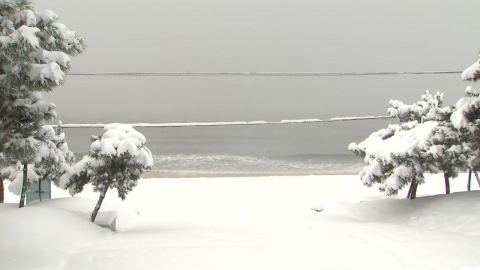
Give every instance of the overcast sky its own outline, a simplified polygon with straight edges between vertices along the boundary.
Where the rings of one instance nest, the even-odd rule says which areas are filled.
[[[479,0],[454,1],[450,0],[357,0],[153,0],[122,1],[104,0],[67,1],[63,0],[36,0],[37,10],[50,9],[60,15],[60,21],[87,39],[88,49],[80,56],[73,58],[73,71],[90,72],[138,71],[161,72],[216,72],[239,71],[333,72],[452,70],[462,70],[474,62],[480,49],[480,25],[478,21]],[[271,77],[94,77],[68,76],[65,85],[45,97],[57,104],[59,117],[65,122],[173,122],[196,121],[271,120],[361,115],[385,115],[389,99],[399,99],[409,102],[415,102],[426,89],[445,92],[447,104],[453,103],[462,96],[466,85],[458,75],[339,77],[301,77],[293,78]]]

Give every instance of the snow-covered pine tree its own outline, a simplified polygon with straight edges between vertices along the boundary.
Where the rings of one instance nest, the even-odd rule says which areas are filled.
[[[475,176],[478,178],[477,172],[480,168],[478,164],[477,165],[480,154],[480,91],[471,86],[467,86],[465,90],[465,96],[458,100],[455,106],[455,110],[451,115],[450,122],[453,127],[459,131],[459,142],[455,147],[455,151],[463,153],[468,163],[468,169],[470,170],[469,177],[468,189],[470,189],[471,172],[473,171]],[[462,73],[462,80],[476,82],[480,77],[480,59]]]
[[[366,165],[359,175],[364,185],[371,186],[375,184],[380,184],[380,190],[384,192],[388,195],[396,195],[400,189],[404,187],[409,183],[413,183],[410,188],[411,192],[410,199],[415,198],[416,190],[416,185],[424,183],[424,173],[430,170],[429,165],[425,162],[426,152],[430,145],[428,140],[433,134],[433,129],[436,124],[435,122],[421,123],[419,124],[416,120],[399,125],[389,125],[388,129],[383,129],[373,133],[365,140],[359,144],[353,143],[349,145],[349,150],[364,158]]]
[[[137,185],[141,175],[145,169],[150,169],[153,165],[153,159],[150,150],[145,146],[146,138],[139,132],[134,129],[129,125],[121,124],[109,124],[104,127],[104,134],[100,136],[92,136],[91,141],[92,141],[89,153],[79,162],[73,166],[69,172],[62,176],[61,183],[75,193],[81,192],[85,184],[89,183],[93,185],[95,192],[100,192],[100,197],[97,204],[92,213],[90,221],[94,221],[108,189],[117,189],[118,195],[123,201],[127,194]]]
[[[68,144],[66,143],[66,139],[61,127],[61,123],[60,121],[56,129],[49,125],[44,126],[36,133],[34,138],[40,141],[37,154],[32,163],[28,165],[28,170],[29,176],[27,181],[28,185],[39,184],[39,192],[41,192],[41,180],[46,180],[51,182],[57,186],[59,186],[60,177],[69,170],[70,165],[74,162],[74,155],[68,148]],[[2,171],[2,176],[12,182],[9,186],[10,191],[17,195],[21,195],[23,186],[23,179],[19,178],[23,170],[23,166],[20,162],[12,166],[5,167]],[[40,201],[41,199],[41,193],[40,194]]]
[[[449,190],[449,179],[458,175],[459,169],[467,168],[468,164],[464,151],[458,151],[458,144],[461,139],[459,133],[451,124],[449,119],[454,109],[450,107],[441,108],[443,95],[438,93],[433,96],[427,91],[422,96],[422,100],[412,105],[407,105],[399,101],[390,101],[391,107],[388,111],[390,115],[397,116],[400,121],[405,123],[401,125],[391,125],[387,128],[374,133],[364,141],[358,144],[354,143],[349,145],[349,149],[359,156],[363,157],[366,165],[360,174],[361,179],[365,185],[370,186],[376,183],[381,184],[380,189],[390,195],[394,195],[409,182],[410,184],[408,198],[415,199],[418,184],[422,184],[424,180],[424,173],[444,172],[447,194]]]
[[[469,166],[468,157],[471,156],[471,151],[467,149],[463,149],[459,146],[462,144],[463,136],[461,132],[453,126],[450,120],[452,114],[455,110],[455,106],[449,106],[444,108],[432,108],[429,113],[422,118],[422,121],[435,121],[439,123],[434,130],[434,134],[430,140],[432,146],[428,152],[426,162],[428,162],[432,168],[431,173],[435,173],[442,172],[444,176],[446,194],[450,194],[450,179],[457,177],[460,171],[464,171],[468,169]]]
[[[32,0],[0,0],[0,105],[0,151],[12,165],[21,160],[25,165],[34,159],[40,143],[33,137],[40,128],[52,120],[56,116],[54,104],[43,101],[40,91],[49,91],[63,83],[65,74],[71,67],[70,57],[82,53],[86,46],[84,39],[57,21],[58,17],[53,11],[47,10],[40,12],[35,12]],[[20,208],[23,204],[25,187],[21,197]]]

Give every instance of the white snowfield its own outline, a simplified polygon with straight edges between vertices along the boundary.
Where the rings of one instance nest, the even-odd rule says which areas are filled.
[[[101,211],[117,211],[117,233],[92,224],[83,216],[92,210],[99,196],[89,188],[72,198],[56,199],[30,205],[20,210],[13,204],[0,205],[0,269],[240,269],[480,269],[480,191],[460,192],[466,190],[467,176],[463,174],[451,181],[452,195],[425,196],[444,193],[443,175],[427,175],[426,184],[418,187],[419,198],[413,201],[404,200],[405,190],[396,198],[388,198],[374,188],[363,187],[358,176],[318,176],[170,179],[142,179],[124,203],[118,200],[115,191],[109,191]],[[53,189],[53,198],[69,197],[66,191]],[[7,202],[16,203],[19,198],[7,192]],[[473,181],[474,190],[478,190],[477,182]]]

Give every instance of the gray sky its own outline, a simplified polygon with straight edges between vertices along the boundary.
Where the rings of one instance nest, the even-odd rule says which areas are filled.
[[[475,61],[480,47],[480,26],[478,22],[479,0],[456,1],[446,0],[396,1],[374,0],[349,1],[343,0],[244,0],[240,1],[220,0],[139,0],[135,1],[91,0],[74,1],[56,0],[37,1],[37,10],[52,9],[60,16],[60,21],[86,38],[89,46],[85,53],[73,59],[74,71],[94,72],[107,71],[195,72],[250,71],[289,71],[346,72],[424,70],[463,70]],[[460,75],[421,76],[329,77],[312,78],[196,77],[192,78],[182,77],[87,77],[69,76],[65,85],[46,97],[57,104],[59,116],[64,122],[160,122],[254,120],[279,120],[287,118],[305,118],[359,115],[385,115],[389,99],[399,99],[409,102],[416,101],[425,89],[445,92],[447,103],[453,103],[462,96],[466,84],[461,82]]]

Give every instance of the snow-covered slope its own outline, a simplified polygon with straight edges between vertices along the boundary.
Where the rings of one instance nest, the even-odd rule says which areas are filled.
[[[369,222],[383,222],[399,224],[419,226],[430,230],[461,233],[467,235],[480,235],[480,191],[474,191],[470,192],[459,192],[448,195],[439,195],[422,197],[414,200],[398,199],[387,199],[370,201],[366,201],[359,203],[332,203],[324,207],[322,214],[346,217]]]
[[[77,214],[63,209],[38,204],[38,206],[13,209],[12,205],[7,205],[0,207],[0,269],[60,269],[68,256],[69,253],[74,253],[79,246],[91,244],[104,236],[111,234],[111,232],[96,225],[83,218]]]
[[[480,265],[478,250],[480,246],[478,205],[479,191],[464,192],[467,178],[463,173],[458,179],[452,180],[452,192],[458,192],[450,195],[435,195],[444,192],[442,175],[429,175],[424,186],[419,187],[419,195],[423,196],[413,201],[405,200],[403,192],[396,198],[387,197],[376,189],[364,187],[356,176],[253,177],[245,178],[143,179],[123,203],[114,192],[108,193],[104,204],[116,205],[102,210],[116,210],[119,214],[118,226],[129,224],[114,234],[91,223],[81,215],[90,211],[98,198],[98,193],[93,193],[90,187],[76,197],[47,201],[18,209],[13,205],[0,206],[0,269],[178,269],[276,269],[316,269],[474,269]],[[310,210],[315,201],[320,201],[324,209],[320,213]],[[67,192],[53,189],[53,197],[69,196]],[[135,207],[141,209],[140,215],[127,210]],[[8,195],[7,201],[14,202],[18,198]]]
[[[71,198],[59,198],[51,200],[48,200],[33,204],[27,207],[46,207],[58,209],[63,209],[77,214],[82,217],[86,219],[90,219],[91,214],[97,202],[96,201],[80,197],[73,197]],[[133,210],[131,211],[105,203],[102,206],[99,213],[106,212],[117,212],[117,218],[116,222],[117,226],[117,230],[121,231],[131,226],[139,219],[138,215]]]

